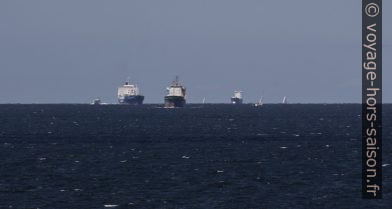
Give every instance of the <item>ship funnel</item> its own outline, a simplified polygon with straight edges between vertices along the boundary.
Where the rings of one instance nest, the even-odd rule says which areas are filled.
[[[127,77],[127,79],[125,83],[125,85],[129,85],[130,83],[130,77]]]

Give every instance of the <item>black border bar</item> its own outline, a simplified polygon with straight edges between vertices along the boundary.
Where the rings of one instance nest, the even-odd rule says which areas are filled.
[[[362,3],[362,199],[382,199],[382,0],[363,0]]]

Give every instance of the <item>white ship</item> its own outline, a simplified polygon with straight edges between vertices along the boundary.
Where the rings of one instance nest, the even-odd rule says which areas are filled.
[[[102,103],[100,99],[101,98],[96,98],[96,100],[95,98],[91,104],[94,105],[101,105]]]
[[[231,97],[231,103],[234,104],[242,104],[243,102],[243,97],[242,93],[244,92],[240,91],[234,91],[234,95],[235,96]]]
[[[133,84],[130,84],[128,80],[124,85],[118,88],[118,101],[120,104],[124,104],[139,105],[143,104],[144,98],[144,96],[140,94],[140,91],[137,85]]]

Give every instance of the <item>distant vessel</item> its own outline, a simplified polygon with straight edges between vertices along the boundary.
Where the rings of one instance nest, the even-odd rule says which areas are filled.
[[[257,102],[259,103],[255,103],[254,106],[257,107],[261,107],[263,104],[263,97],[261,97],[259,101]]]
[[[283,99],[282,104],[287,104],[287,100],[286,95]]]
[[[176,78],[172,83],[167,89],[167,94],[164,98],[165,106],[166,108],[183,107],[186,103],[186,88],[182,85],[179,83],[179,79],[177,75]]]
[[[94,105],[101,105],[101,101],[98,97],[96,100],[95,98],[91,104]]]
[[[128,81],[126,81],[124,85],[118,88],[118,102],[121,104],[139,105],[143,104],[144,98],[144,96],[140,94],[140,91],[136,84],[130,84],[128,79]]]
[[[206,98],[204,97],[202,101],[203,104],[205,104]]]
[[[242,104],[243,102],[243,100],[242,91],[234,91],[234,95],[235,96],[231,97],[231,103],[234,104]]]

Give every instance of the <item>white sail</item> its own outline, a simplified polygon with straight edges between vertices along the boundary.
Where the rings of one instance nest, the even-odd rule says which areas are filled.
[[[263,97],[261,97],[258,103],[259,106],[262,106],[263,104]]]
[[[285,104],[287,104],[287,100],[286,95],[283,99],[282,103]]]
[[[254,106],[259,107],[263,105],[263,97],[261,97],[258,102],[254,104]]]

